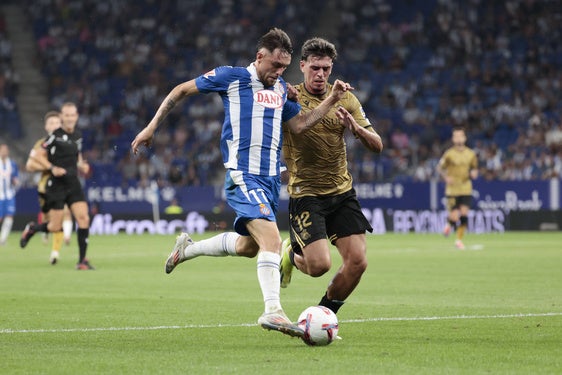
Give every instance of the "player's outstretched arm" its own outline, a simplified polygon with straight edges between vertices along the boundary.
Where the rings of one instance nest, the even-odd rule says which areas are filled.
[[[163,120],[168,115],[178,102],[187,97],[198,93],[199,92],[195,83],[195,80],[191,80],[178,85],[172,89],[161,104],[153,118],[145,128],[140,132],[137,135],[131,144],[132,149],[135,154],[137,153],[138,149],[141,145],[149,146],[151,145],[154,133]]]
[[[288,121],[287,124],[293,133],[297,134],[309,129],[320,121],[329,111],[343,96],[346,92],[355,89],[347,83],[340,80],[336,80],[332,88],[330,95],[326,98],[315,108],[311,111],[304,113],[302,112]]]
[[[380,153],[383,149],[383,145],[382,140],[380,136],[372,127],[366,128],[363,127],[358,124],[353,116],[343,107],[339,107],[336,114],[340,120],[342,120],[344,126],[348,128],[353,134],[357,136],[366,148],[373,152]]]

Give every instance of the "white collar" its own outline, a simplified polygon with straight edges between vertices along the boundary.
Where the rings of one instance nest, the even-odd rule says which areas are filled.
[[[253,81],[257,81],[261,83],[257,75],[257,70],[253,62],[247,67],[247,69],[249,72]]]

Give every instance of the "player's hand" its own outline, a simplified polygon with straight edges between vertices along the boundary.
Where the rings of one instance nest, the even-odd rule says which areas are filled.
[[[347,91],[351,91],[355,89],[348,83],[344,82],[340,80],[336,80],[333,85],[332,88],[331,96],[337,99],[338,100],[340,100]]]
[[[134,154],[137,154],[138,150],[138,148],[142,145],[149,147],[152,143],[154,132],[153,128],[149,125],[148,124],[142,131],[138,133],[134,140],[132,141],[131,146]]]
[[[337,110],[336,112],[336,116],[340,119],[343,125],[355,134],[359,125],[355,120],[351,114],[343,107],[340,106]]]
[[[90,170],[90,166],[88,162],[85,160],[83,160],[77,164],[78,169],[82,174],[86,175],[88,174]]]
[[[65,168],[60,167],[56,166],[52,166],[51,169],[51,174],[56,177],[60,177],[66,175],[67,172]]]
[[[290,83],[286,83],[287,85],[287,98],[292,101],[298,102],[299,98],[299,94],[297,89],[292,85]]]

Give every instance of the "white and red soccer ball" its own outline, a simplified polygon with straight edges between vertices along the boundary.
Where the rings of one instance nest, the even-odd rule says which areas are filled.
[[[323,306],[311,306],[304,310],[300,315],[298,319],[298,325],[304,332],[302,339],[307,345],[314,346],[323,346],[328,345],[337,338],[339,328],[336,314],[328,308]]]

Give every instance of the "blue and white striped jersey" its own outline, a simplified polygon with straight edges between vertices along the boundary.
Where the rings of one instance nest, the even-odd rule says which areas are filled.
[[[9,158],[4,160],[0,158],[0,200],[6,200],[11,199],[15,196],[16,190],[14,185],[13,180],[18,177],[18,170],[17,166],[15,162]]]
[[[225,115],[221,138],[221,150],[225,168],[242,171],[250,174],[266,176],[274,176],[279,175],[279,167],[282,142],[282,122],[287,121],[299,113],[301,105],[287,99],[287,90],[285,81],[280,77],[274,86],[266,88],[258,79],[255,67],[252,63],[248,68],[226,66],[218,67],[195,79],[198,90],[202,93],[216,92],[220,94],[224,103]]]

